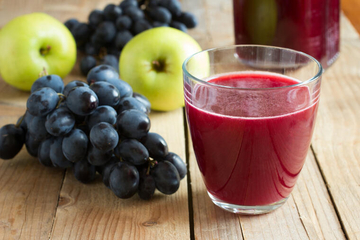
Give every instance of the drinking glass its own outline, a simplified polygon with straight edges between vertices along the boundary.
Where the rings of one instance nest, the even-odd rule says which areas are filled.
[[[214,204],[231,212],[245,214],[262,214],[276,209],[285,203],[295,185],[306,158],[314,128],[320,93],[321,76],[323,71],[321,64],[314,58],[304,53],[289,49],[268,46],[252,45],[240,45],[223,48],[216,48],[195,53],[184,61],[183,66],[185,110],[196,159],[208,193]]]

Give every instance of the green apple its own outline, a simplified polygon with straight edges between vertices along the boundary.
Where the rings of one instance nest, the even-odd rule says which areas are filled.
[[[34,13],[23,15],[12,20],[3,27],[0,31],[0,73],[3,79],[9,84],[19,89],[29,91],[34,81],[39,77],[39,73],[45,68],[48,74],[55,74],[64,77],[71,71],[76,61],[76,43],[69,30],[61,22],[46,14],[42,13]]]
[[[199,44],[189,35],[179,30],[168,27],[158,27],[143,32],[137,35],[126,44],[122,51],[119,64],[120,74],[121,78],[130,84],[135,92],[145,95],[150,100],[152,110],[165,111],[169,111],[184,106],[182,64],[186,58],[195,53],[201,51]],[[208,70],[208,59],[198,58],[197,61],[192,61],[191,65]]]

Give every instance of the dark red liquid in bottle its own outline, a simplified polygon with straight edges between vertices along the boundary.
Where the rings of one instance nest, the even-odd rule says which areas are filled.
[[[234,14],[235,44],[256,44],[269,45],[289,48],[307,53],[321,62],[324,69],[328,67],[337,59],[339,52],[339,34],[340,0],[233,0]]]

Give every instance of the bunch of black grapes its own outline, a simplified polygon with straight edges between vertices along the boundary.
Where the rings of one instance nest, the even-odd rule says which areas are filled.
[[[156,27],[165,26],[172,27],[180,30],[186,32],[188,28],[193,28],[198,24],[195,16],[188,12],[181,11],[181,3],[177,0],[123,0],[119,5],[109,4],[102,10],[93,10],[89,15],[87,23],[81,23],[76,19],[70,19],[64,23],[74,36],[78,49],[87,55],[81,59],[80,66],[81,71],[85,76],[98,62],[101,64],[107,64],[118,70],[118,65],[119,57],[124,46],[129,41],[136,35],[148,29]]]
[[[87,77],[87,83],[79,81],[72,81],[65,86],[61,78],[56,75],[46,75],[36,80],[31,89],[31,94],[27,101],[27,109],[23,117],[18,120],[17,124],[9,124],[0,128],[0,159],[11,159],[18,154],[24,143],[29,154],[38,158],[41,164],[48,167],[64,168],[72,168],[76,179],[84,183],[90,182],[96,178],[98,172],[102,177],[104,184],[108,187],[120,198],[130,198],[136,193],[143,199],[151,199],[156,189],[165,194],[173,194],[178,190],[180,181],[187,173],[186,165],[178,155],[169,151],[168,146],[163,137],[154,132],[150,132],[150,120],[148,116],[150,109],[150,103],[144,96],[133,92],[131,86],[120,79],[116,70],[109,65],[99,65],[91,70]]]

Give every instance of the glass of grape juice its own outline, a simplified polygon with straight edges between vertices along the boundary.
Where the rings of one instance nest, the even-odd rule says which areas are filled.
[[[307,155],[314,128],[320,93],[321,76],[323,71],[321,64],[314,58],[304,53],[289,49],[268,46],[252,45],[238,45],[229,47],[206,50],[195,54],[186,59],[183,65],[185,109],[193,147],[198,165],[209,195],[214,204],[230,212],[251,215],[266,213],[276,209],[284,204],[294,187]]]

